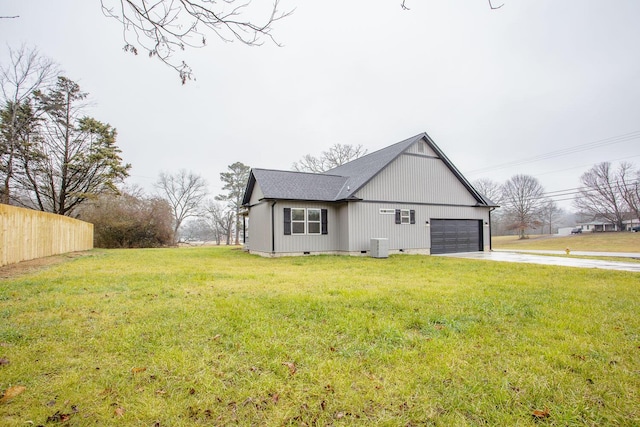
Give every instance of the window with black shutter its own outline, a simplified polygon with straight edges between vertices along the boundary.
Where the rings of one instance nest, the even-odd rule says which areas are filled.
[[[284,208],[284,235],[291,235],[291,208]]]
[[[328,210],[326,209],[321,209],[321,218],[322,234],[327,236],[328,232]]]
[[[300,208],[283,208],[284,218],[284,235],[328,235],[328,209]]]
[[[395,224],[415,224],[415,210],[403,209],[395,209]]]

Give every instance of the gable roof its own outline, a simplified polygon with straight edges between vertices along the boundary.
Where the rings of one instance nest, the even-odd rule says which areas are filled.
[[[348,178],[343,176],[334,175],[263,169],[252,169],[244,196],[243,205],[247,205],[250,201],[250,196],[253,190],[255,183],[258,182],[263,193],[263,198],[268,199],[299,200],[312,201],[335,201],[336,196],[344,185]]]
[[[243,205],[248,205],[256,181],[258,181],[266,199],[304,200],[309,201],[328,201],[357,200],[353,195],[414,144],[418,141],[422,140],[430,147],[472,195],[476,200],[479,206],[496,207],[497,205],[479,193],[464,177],[426,133],[422,133],[334,168],[321,174],[259,169],[252,169],[243,200]]]
[[[421,134],[366,155],[325,172],[325,174],[333,174],[348,177],[346,184],[336,196],[337,200],[348,198],[350,194],[353,194],[367,183],[388,165],[424,135],[425,134]]]

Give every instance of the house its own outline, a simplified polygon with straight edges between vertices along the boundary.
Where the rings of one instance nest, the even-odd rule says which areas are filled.
[[[489,250],[491,246],[490,235],[490,212],[498,206],[476,191],[425,132],[352,161],[321,174],[252,168],[243,199],[243,204],[248,222],[248,248],[250,252],[266,256],[277,256],[327,253],[359,255],[369,253],[373,238],[384,239],[390,253],[432,254]]]
[[[613,222],[603,218],[597,217],[593,221],[587,222],[582,222],[578,224],[577,228],[582,228],[583,232],[600,232],[619,231],[617,225]]]

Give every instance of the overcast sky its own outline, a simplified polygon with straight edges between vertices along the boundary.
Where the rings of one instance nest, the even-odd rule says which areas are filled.
[[[121,24],[103,15],[98,0],[5,0],[0,3],[0,16],[19,15],[16,19],[0,19],[0,39],[10,47],[35,46],[54,61],[89,94],[93,104],[88,114],[117,128],[123,159],[133,165],[129,181],[151,189],[160,171],[190,170],[205,177],[213,194],[220,193],[219,173],[238,160],[252,167],[288,169],[307,152],[316,155],[336,143],[361,144],[371,152],[425,131],[470,181],[486,177],[501,182],[518,173],[536,176],[548,192],[579,187],[579,176],[596,162],[628,160],[640,167],[640,1],[634,0],[492,0],[501,9],[491,10],[486,0],[405,0],[410,10],[400,8],[401,1],[283,0],[283,9],[296,8],[292,15],[274,26],[274,34],[283,47],[268,44],[253,48],[208,37],[208,46],[188,53],[186,59],[193,68],[197,80],[182,86],[176,72],[156,60],[124,53]],[[591,149],[571,150],[590,143],[598,147]],[[8,48],[2,46],[0,59],[5,62]],[[543,155],[544,160],[521,162]],[[561,149],[575,152],[560,156]]]

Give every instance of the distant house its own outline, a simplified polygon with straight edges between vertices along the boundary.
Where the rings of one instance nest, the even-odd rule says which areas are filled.
[[[425,132],[320,174],[262,169],[252,169],[243,199],[248,225],[248,247],[250,252],[266,256],[297,255],[327,253],[360,255],[369,253],[372,238],[385,239],[390,253],[408,253],[431,254],[490,250],[490,212],[498,206],[477,192]]]
[[[582,228],[583,232],[600,232],[619,231],[617,225],[613,222],[603,218],[595,218],[594,220],[586,222],[579,223],[577,226],[578,228]]]
[[[591,221],[593,222],[582,223],[578,226],[583,229],[584,232],[598,232],[613,231],[617,231],[617,226],[613,223],[607,222]]]

